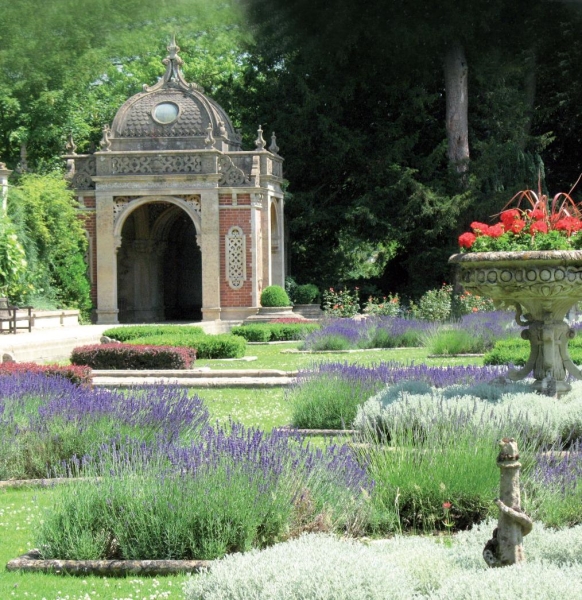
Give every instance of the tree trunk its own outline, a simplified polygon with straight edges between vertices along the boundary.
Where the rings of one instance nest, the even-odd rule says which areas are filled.
[[[454,42],[448,48],[445,55],[444,65],[446,100],[446,126],[448,145],[448,160],[460,176],[467,172],[469,157],[468,128],[468,67],[463,46],[458,42]]]

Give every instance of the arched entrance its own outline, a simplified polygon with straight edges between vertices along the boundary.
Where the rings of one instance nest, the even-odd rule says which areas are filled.
[[[121,245],[118,252],[118,297],[119,321],[123,323],[156,322],[171,320],[182,320],[193,321],[201,319],[202,297],[202,266],[201,253],[197,243],[196,227],[190,216],[181,208],[173,203],[160,201],[139,204],[127,217],[121,228]]]

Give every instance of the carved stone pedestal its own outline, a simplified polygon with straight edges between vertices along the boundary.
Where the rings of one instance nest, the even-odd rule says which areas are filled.
[[[566,380],[568,374],[582,380],[582,372],[573,363],[568,352],[568,341],[576,335],[565,320],[566,313],[582,298],[582,251],[534,251],[530,252],[496,252],[455,254],[448,261],[460,267],[460,281],[464,288],[476,294],[492,298],[499,308],[515,307],[517,324],[527,327],[521,335],[530,342],[530,355],[526,364],[522,369],[510,371],[509,377],[513,380],[523,379],[533,370],[535,381],[532,389],[548,395],[560,395],[572,389]]]

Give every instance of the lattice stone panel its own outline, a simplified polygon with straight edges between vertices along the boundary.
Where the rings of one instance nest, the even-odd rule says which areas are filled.
[[[246,279],[246,237],[240,227],[232,226],[225,237],[226,259],[226,276],[229,286],[233,289],[241,289]]]
[[[112,159],[111,164],[111,170],[113,174],[151,174],[178,173],[185,174],[202,172],[202,158],[198,155],[182,155],[128,156],[117,156]]]

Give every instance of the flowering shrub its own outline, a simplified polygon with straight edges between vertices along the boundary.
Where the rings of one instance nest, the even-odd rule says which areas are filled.
[[[0,480],[9,479],[42,478],[59,475],[62,461],[96,452],[103,443],[132,439],[142,442],[160,437],[166,440],[191,439],[208,424],[209,411],[197,395],[189,397],[188,390],[174,386],[146,386],[122,392],[78,386],[61,377],[50,377],[36,373],[23,373],[0,377]]]
[[[74,349],[71,356],[71,362],[76,365],[87,365],[94,369],[189,369],[196,358],[196,350],[191,348],[166,346],[120,344],[107,344],[83,346]]]
[[[293,527],[345,531],[366,519],[366,501],[374,486],[348,446],[313,449],[289,432],[275,431],[269,434],[231,422],[227,427],[205,427],[198,440],[186,445],[157,440],[146,444],[122,442],[103,447],[93,458],[85,460],[84,473],[101,474],[102,479],[77,482],[74,486],[61,486],[37,531],[36,542],[44,558],[79,559],[121,558],[126,559],[214,559],[231,552],[243,552],[255,547],[264,547],[287,537]],[[74,460],[69,464],[74,475],[81,461]]]
[[[410,309],[411,315],[415,318],[428,321],[442,321],[447,319],[451,316],[453,287],[449,284],[444,283],[439,289],[428,290],[420,299],[417,304],[413,302],[410,303]]]
[[[549,250],[569,250],[582,248],[582,213],[569,194],[559,193],[551,199],[541,191],[541,181],[537,192],[530,190],[521,191],[511,199],[507,206],[516,201],[517,207],[504,209],[500,214],[500,221],[492,225],[474,221],[470,226],[472,231],[461,234],[458,241],[462,252]],[[524,199],[530,208],[522,209],[520,205]]]
[[[460,316],[480,312],[491,312],[496,310],[495,306],[492,299],[476,295],[468,291],[464,291],[460,295],[453,297],[454,309],[455,315]]]
[[[478,382],[488,381],[508,371],[506,367],[456,366],[452,367],[431,367],[424,365],[411,365],[407,366],[394,362],[382,362],[373,366],[363,366],[338,362],[320,363],[311,368],[299,371],[296,382],[285,394],[291,405],[293,426],[304,428],[343,429],[352,425],[361,404],[388,384],[394,384],[410,380],[422,382],[437,387],[443,387],[459,383]]]
[[[324,311],[328,316],[343,317],[352,317],[359,313],[360,307],[358,293],[359,288],[356,287],[353,291],[348,289],[336,291],[332,288],[323,292],[323,298],[322,307]]]
[[[398,316],[401,312],[400,299],[397,293],[396,295],[389,294],[388,296],[384,296],[380,299],[370,295],[363,309],[364,314],[387,316]]]
[[[305,338],[302,348],[310,351],[343,350],[361,348],[376,348],[417,347],[422,345],[422,334],[432,326],[429,322],[412,319],[407,319],[399,317],[388,317],[378,316],[359,320],[345,319],[331,319],[324,323],[321,329],[312,333]]]
[[[0,364],[0,376],[7,375],[30,374],[30,373],[41,374],[51,377],[61,377],[68,380],[77,385],[82,385],[90,387],[92,384],[92,372],[90,367],[86,366],[70,366],[48,365],[39,365],[35,363],[28,363],[6,362]]]

